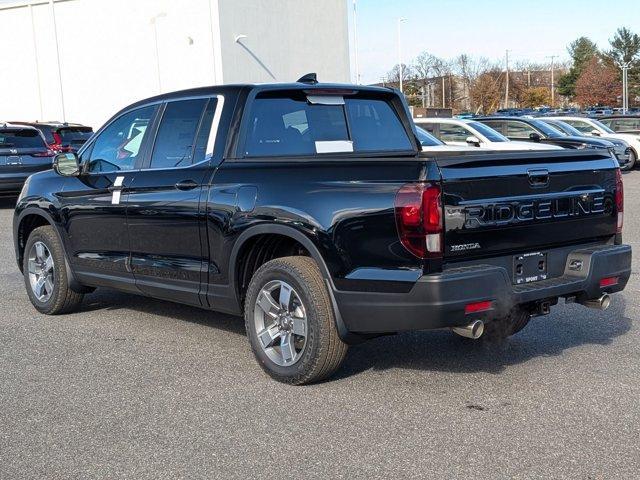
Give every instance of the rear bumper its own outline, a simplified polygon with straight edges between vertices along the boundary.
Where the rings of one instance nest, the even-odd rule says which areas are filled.
[[[533,303],[543,300],[574,296],[580,299],[596,298],[604,292],[613,293],[624,289],[631,273],[631,247],[627,245],[603,245],[588,248],[572,250],[567,256],[563,275],[529,284],[515,286],[506,267],[491,265],[477,265],[451,269],[441,273],[422,276],[408,293],[390,293],[334,291],[339,313],[348,331],[362,333],[387,333],[401,331],[431,329],[466,325],[476,318],[501,316],[515,306]],[[492,302],[493,310],[480,314],[465,314],[466,304],[488,300]],[[618,283],[604,288],[600,288],[600,280],[606,277],[618,277]],[[581,271],[570,271],[569,264],[575,260],[582,261]]]

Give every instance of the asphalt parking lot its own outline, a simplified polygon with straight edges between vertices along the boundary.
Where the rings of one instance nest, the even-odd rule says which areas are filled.
[[[0,201],[0,479],[39,478],[302,478],[306,477],[357,478],[579,478],[584,479],[637,478],[640,470],[640,315],[638,259],[627,291],[614,297],[611,309],[601,312],[574,305],[558,305],[548,317],[534,319],[530,326],[499,349],[485,349],[444,331],[411,333],[374,340],[351,349],[345,364],[332,381],[307,387],[289,387],[270,381],[253,360],[240,319],[187,307],[104,290],[86,297],[82,312],[60,317],[42,317],[31,307],[14,260],[11,232],[12,201]],[[625,175],[625,241],[637,248],[640,228],[640,171]]]

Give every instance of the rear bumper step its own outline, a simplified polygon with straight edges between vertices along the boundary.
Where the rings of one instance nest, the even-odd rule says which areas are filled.
[[[510,275],[505,268],[492,265],[483,265],[463,267],[421,277],[408,293],[395,293],[336,291],[334,293],[340,314],[348,330],[352,332],[380,333],[465,326],[478,318],[489,318],[504,315],[517,305],[539,303],[546,300],[561,297],[571,297],[581,303],[600,298],[606,293],[612,293],[623,290],[631,274],[631,247],[627,245],[603,245],[571,251],[567,256],[564,274],[558,277],[527,284],[513,285]],[[470,313],[464,309],[471,304],[481,303],[491,301],[490,309]],[[601,278],[617,277],[617,283],[604,287],[600,286]],[[578,271],[569,269],[569,265],[575,265],[576,260],[581,261],[582,269]]]

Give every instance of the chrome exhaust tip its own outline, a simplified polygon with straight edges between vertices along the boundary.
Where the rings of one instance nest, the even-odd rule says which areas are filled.
[[[611,301],[609,294],[604,294],[598,298],[587,300],[580,303],[589,308],[597,309],[601,310],[605,310],[610,307]]]
[[[484,331],[484,322],[480,320],[476,320],[471,323],[465,326],[461,327],[452,327],[451,330],[455,333],[466,338],[477,339],[481,337]]]

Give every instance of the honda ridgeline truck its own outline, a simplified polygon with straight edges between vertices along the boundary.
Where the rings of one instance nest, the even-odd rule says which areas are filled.
[[[622,243],[623,185],[617,162],[607,150],[423,153],[406,105],[397,91],[385,88],[317,83],[312,75],[290,84],[217,86],[165,94],[127,106],[104,125],[78,152],[57,155],[53,169],[29,177],[17,202],[14,221],[15,254],[31,301],[38,311],[50,315],[72,311],[95,287],[107,287],[245,317],[247,336],[259,364],[275,379],[295,385],[318,381],[331,375],[344,359],[349,345],[381,335],[410,330],[449,328],[466,337],[504,338],[522,329],[532,316],[547,314],[559,299],[601,309],[609,305],[609,294],[623,290],[630,276],[631,248]]]

